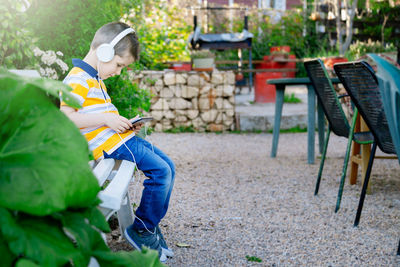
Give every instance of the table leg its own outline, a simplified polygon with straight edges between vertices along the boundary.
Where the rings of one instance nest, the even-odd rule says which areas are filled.
[[[312,85],[307,85],[308,93],[308,154],[308,164],[314,164],[314,158],[315,138],[315,93],[314,89]]]
[[[321,155],[323,152],[324,147],[324,143],[325,135],[324,137],[325,131],[325,116],[322,107],[322,106],[318,99],[317,101],[317,105],[318,123],[319,144],[319,151]]]
[[[363,144],[365,145],[361,145],[361,149],[362,167],[362,181],[364,184],[365,175],[366,177],[367,169],[371,152],[371,145],[369,144]],[[361,126],[360,124],[361,130],[362,132],[369,131],[369,129],[364,120],[360,117],[361,119]],[[371,194],[371,188],[369,183],[368,182],[367,189],[367,194]]]
[[[273,141],[272,145],[271,156],[272,158],[276,157],[279,138],[280,126],[282,111],[284,97],[285,85],[276,85],[276,93],[275,114],[274,122],[273,135]]]
[[[360,151],[361,145],[353,141],[352,144],[353,148],[352,149],[352,153],[350,159],[350,176],[349,183],[352,185],[356,184],[358,172],[358,165],[362,165],[361,160]],[[361,131],[360,126],[360,115],[358,112],[354,130],[354,134]]]

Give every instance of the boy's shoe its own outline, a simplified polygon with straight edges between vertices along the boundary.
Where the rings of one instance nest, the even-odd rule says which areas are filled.
[[[156,233],[159,237],[160,244],[162,249],[162,252],[168,257],[173,257],[174,255],[174,251],[173,253],[172,249],[169,249],[163,236],[161,232],[161,230],[157,224],[156,229]]]
[[[154,234],[149,232],[145,230],[141,230],[137,231],[138,230],[133,229],[132,225],[125,229],[124,234],[129,244],[133,246],[136,249],[140,251],[143,245],[151,249],[158,251],[159,257],[161,262],[165,262],[167,258],[165,254],[163,252],[160,244],[160,240],[159,236],[155,233]]]

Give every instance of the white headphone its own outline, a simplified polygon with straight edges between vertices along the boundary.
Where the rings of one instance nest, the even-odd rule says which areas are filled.
[[[120,40],[130,33],[135,32],[132,28],[128,28],[118,34],[110,43],[105,43],[100,45],[96,50],[96,54],[99,61],[104,62],[108,62],[112,60],[115,54],[114,47]]]

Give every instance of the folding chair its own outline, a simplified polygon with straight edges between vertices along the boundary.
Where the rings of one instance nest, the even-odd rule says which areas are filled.
[[[377,79],[371,66],[365,62],[351,62],[349,63],[339,63],[334,65],[334,69],[336,73],[364,120],[373,135],[373,143],[367,169],[362,189],[354,226],[358,226],[361,214],[369,180],[376,151],[377,145],[384,152],[390,154],[396,154],[383,106],[382,99],[379,88]]]
[[[335,133],[336,135],[348,138],[348,142],[343,166],[335,212],[339,210],[349,158],[352,140],[360,144],[371,144],[373,140],[373,135],[369,132],[362,132],[354,133],[354,129],[357,115],[357,110],[354,110],[352,125],[350,126],[340,104],[339,99],[334,88],[322,61],[319,59],[304,62],[306,70],[315,90],[317,96],[322,107],[329,124],[326,135],[323,152],[318,175],[314,194],[317,195],[319,188],[330,135],[331,131]]]

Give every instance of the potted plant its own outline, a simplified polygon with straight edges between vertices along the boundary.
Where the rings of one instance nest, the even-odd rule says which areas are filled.
[[[212,70],[214,66],[214,62],[215,56],[210,50],[196,50],[198,51],[193,51],[191,54],[192,63],[194,71],[195,70]]]

